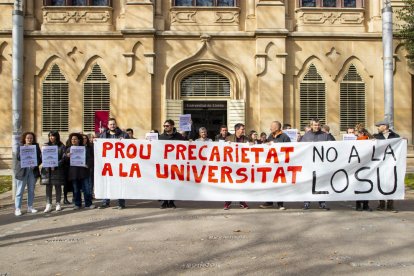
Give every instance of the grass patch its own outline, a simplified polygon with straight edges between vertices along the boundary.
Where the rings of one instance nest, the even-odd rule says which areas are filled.
[[[414,189],[414,173],[407,173],[405,179],[405,185],[410,188],[413,189]]]
[[[8,191],[12,190],[12,176],[8,175],[3,175],[5,176],[0,176],[0,194]]]

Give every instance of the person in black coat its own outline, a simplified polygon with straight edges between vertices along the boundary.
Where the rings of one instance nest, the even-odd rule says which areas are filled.
[[[377,129],[378,129],[378,133],[373,135],[375,139],[377,139],[381,140],[386,139],[390,139],[399,138],[400,136],[396,133],[393,130],[389,129],[389,123],[386,121],[381,121],[376,123]],[[394,212],[398,212],[394,209],[394,202],[393,200],[389,200],[385,201],[386,200],[380,200],[377,209],[378,211],[382,211],[386,210]]]
[[[108,121],[108,129],[102,133],[99,137],[99,138],[112,139],[130,139],[130,138],[128,134],[117,127],[117,123],[115,118],[109,118]],[[125,199],[118,199],[118,204],[117,209],[121,210],[125,208],[126,204]],[[109,207],[110,205],[110,199],[103,199],[102,203],[99,209],[103,209]]]
[[[159,136],[159,140],[185,140],[185,138],[178,132],[177,131],[175,127],[174,128],[175,123],[173,120],[169,119],[165,121],[163,125],[164,129],[163,133]],[[169,208],[176,208],[174,201],[175,200],[163,200],[162,204],[160,208],[162,209]]]

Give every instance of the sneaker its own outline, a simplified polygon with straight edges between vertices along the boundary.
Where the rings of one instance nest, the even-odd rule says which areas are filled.
[[[51,212],[52,208],[52,205],[51,204],[47,204],[45,209],[44,212],[45,213]]]
[[[378,211],[384,211],[385,209],[385,207],[381,205],[380,205],[375,209]]]
[[[15,208],[15,214],[14,212],[15,216],[21,216],[22,214],[21,209],[17,208],[16,210]]]
[[[57,211],[61,211],[62,209],[60,203],[56,203],[56,207],[55,210]]]
[[[305,202],[303,208],[303,210],[309,210],[310,206],[310,203],[309,202]]]
[[[240,208],[245,209],[249,209],[249,207],[246,202],[241,202],[240,204]]]
[[[109,205],[104,203],[104,204],[101,205],[97,208],[100,209],[104,209],[109,207]]]
[[[97,207],[93,204],[87,207],[87,208],[91,209],[95,209]]]
[[[287,209],[283,206],[279,206],[278,209],[281,210],[285,210]]]
[[[37,213],[38,211],[39,210],[35,209],[34,208],[29,206],[27,210],[28,213]]]
[[[115,208],[119,210],[125,209],[125,206],[119,205]]]
[[[224,210],[229,210],[231,206],[231,203],[225,203],[224,208]]]
[[[175,206],[174,202],[170,202],[169,204],[169,208],[177,209],[176,208],[176,204]]]
[[[329,209],[325,203],[321,203],[319,206],[320,209],[325,209],[323,210],[329,211],[330,209],[330,207]]]
[[[73,208],[73,210],[79,210],[80,208],[80,206],[75,205]]]
[[[269,208],[273,208],[273,204],[271,203],[267,203],[267,202],[263,204],[258,207],[264,209]]]

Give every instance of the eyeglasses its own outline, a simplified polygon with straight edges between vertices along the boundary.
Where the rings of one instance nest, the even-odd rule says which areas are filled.
[[[163,125],[163,127],[170,127],[172,125]]]

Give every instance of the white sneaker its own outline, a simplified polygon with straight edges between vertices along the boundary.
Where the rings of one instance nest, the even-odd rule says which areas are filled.
[[[56,203],[56,211],[61,211],[62,209],[60,203]]]
[[[38,211],[39,210],[35,209],[34,208],[29,206],[27,210],[28,213],[37,213]]]
[[[97,207],[93,204],[91,205],[87,208],[94,209]]]
[[[15,216],[21,216],[22,214],[21,209],[17,208],[16,210],[15,208]]]
[[[45,213],[51,212],[52,208],[52,205],[51,204],[47,204],[45,209],[44,212]]]

